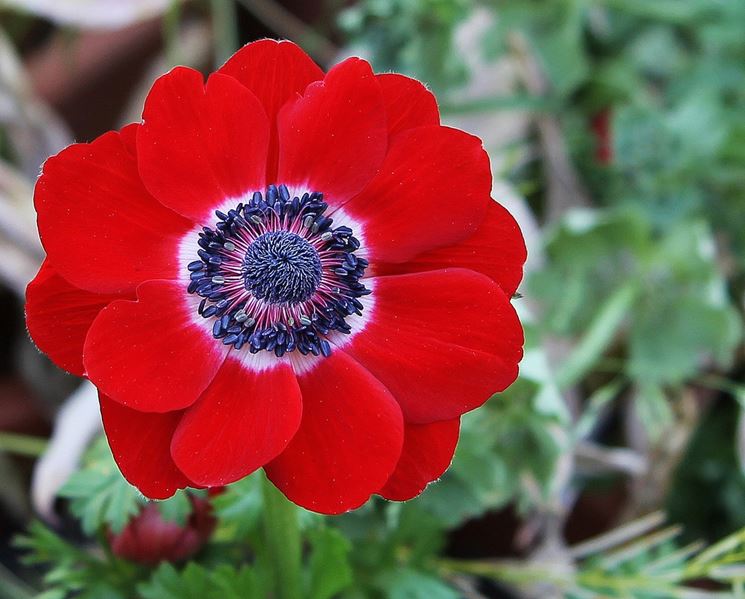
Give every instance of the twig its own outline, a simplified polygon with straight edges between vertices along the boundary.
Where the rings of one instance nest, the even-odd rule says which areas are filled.
[[[587,207],[592,205],[589,195],[575,169],[570,158],[569,153],[558,119],[546,113],[535,113],[534,117],[545,162],[547,177],[547,202],[548,206],[547,221],[553,223],[571,207]],[[520,72],[524,85],[532,97],[547,96],[550,90],[548,82],[530,49],[529,44],[522,34],[515,32],[510,35],[509,42],[522,68]]]
[[[3,259],[0,263],[0,279],[22,296],[28,283],[36,272],[44,257],[44,252],[35,230],[33,209],[31,208],[32,190],[31,184],[13,168],[0,161],[0,251],[3,255]]]
[[[210,0],[213,32],[213,42],[215,53],[215,65],[223,65],[228,59],[237,49],[239,44],[236,6],[233,0]]]
[[[703,541],[695,541],[678,550],[672,552],[645,564],[643,571],[650,574],[663,570],[668,567],[684,561],[702,550],[705,545]]]
[[[0,262],[0,279],[20,297],[24,297],[26,287],[36,273],[40,265],[41,261],[34,257],[31,257],[26,253],[22,251],[13,244],[4,240],[0,236],[0,254],[4,257]]]
[[[336,46],[281,5],[271,0],[238,0],[249,12],[267,27],[283,37],[293,40],[302,46],[306,51],[323,65],[328,65],[338,58],[340,52]]]
[[[34,179],[38,176],[40,163],[50,155],[55,153],[72,142],[72,137],[66,126],[52,111],[42,99],[28,76],[28,70],[21,62],[11,42],[0,28],[0,123],[5,129],[16,157],[18,167],[28,179]]]
[[[41,262],[45,255],[38,238],[33,231],[33,226],[25,227],[18,217],[17,212],[0,200],[0,235],[12,243],[19,249],[25,253]]]
[[[644,517],[615,529],[609,532],[571,547],[569,551],[572,557],[576,560],[595,554],[620,545],[636,537],[643,535],[652,530],[664,522],[666,515],[662,512],[654,512]]]
[[[38,457],[43,454],[47,447],[47,439],[43,438],[8,432],[0,432],[0,451],[2,451],[32,457]]]
[[[652,547],[661,545],[679,536],[682,531],[682,526],[678,525],[674,525],[661,530],[651,533],[636,541],[606,554],[602,558],[602,568],[610,570],[614,568],[638,555],[643,551],[648,550]]]
[[[180,54],[178,40],[178,36],[181,23],[182,10],[181,2],[177,1],[172,1],[163,18],[163,34],[165,50],[164,50],[169,66],[173,67],[180,64]]]
[[[178,63],[198,69],[208,68],[208,59],[210,51],[210,29],[204,22],[185,19],[178,24],[177,30],[172,33],[174,37],[173,44],[178,48]],[[159,54],[147,67],[144,74],[131,94],[118,120],[121,125],[140,121],[144,101],[155,80],[170,67],[175,66],[171,63],[173,59],[165,54]]]
[[[614,448],[604,447],[588,441],[580,441],[575,448],[575,458],[577,462],[576,468],[585,472],[590,471],[618,471],[633,476],[644,475],[648,470],[648,461],[643,455],[633,450],[624,448]]]

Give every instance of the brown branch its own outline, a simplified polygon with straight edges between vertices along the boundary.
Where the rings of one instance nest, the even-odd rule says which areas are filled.
[[[587,207],[592,205],[589,195],[572,163],[560,124],[556,117],[545,113],[534,113],[534,120],[537,130],[546,170],[547,198],[548,208],[546,218],[547,222],[554,222],[569,209],[575,207]],[[509,42],[513,52],[521,66],[519,73],[523,83],[531,96],[544,97],[550,92],[550,85],[527,41],[522,34],[516,32],[510,35]]]

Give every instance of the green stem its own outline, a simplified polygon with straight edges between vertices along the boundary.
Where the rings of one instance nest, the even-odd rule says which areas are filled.
[[[302,598],[301,577],[301,539],[299,527],[297,507],[283,496],[268,480],[263,479],[262,489],[264,504],[263,515],[266,544],[274,573],[276,592],[277,599],[298,599]]]
[[[557,373],[557,382],[560,388],[565,389],[579,382],[594,366],[612,342],[620,327],[633,305],[638,293],[635,283],[629,283],[616,290],[601,308],[593,319],[585,335],[581,340]]]
[[[2,451],[32,457],[38,457],[42,455],[46,449],[48,442],[45,438],[7,432],[0,432],[0,451]]]
[[[328,65],[337,59],[339,51],[331,42],[275,0],[238,0],[255,18],[278,36],[295,41],[313,57],[322,64]]]
[[[215,62],[217,66],[224,64],[233,53],[237,50],[239,44],[236,3],[232,0],[211,0],[211,7],[213,34],[213,41],[215,52]]]
[[[181,17],[181,2],[178,0],[172,0],[164,16],[163,23],[163,34],[165,49],[165,53],[169,66],[173,67],[180,64],[179,39],[179,32]]]

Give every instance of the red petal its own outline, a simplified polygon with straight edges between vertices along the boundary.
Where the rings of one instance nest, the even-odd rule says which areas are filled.
[[[400,456],[403,438],[403,425],[400,410],[390,393],[368,372],[341,351],[335,351],[331,356],[320,361],[313,370],[299,378],[303,399],[303,416],[300,429],[283,453],[266,467],[267,476],[290,500],[307,509],[327,514],[337,514],[360,506],[376,491],[381,488],[392,472]]]
[[[122,142],[129,152],[134,156],[136,156],[136,138],[138,129],[141,127],[140,123],[133,123],[125,126],[119,131]]]
[[[166,412],[185,408],[192,404],[210,383],[219,369],[228,350],[205,329],[185,295],[182,283],[162,281],[149,281],[137,288],[138,301],[115,301],[105,308],[94,321],[86,339],[83,358],[88,377],[103,392],[113,399],[134,409],[149,412]]]
[[[522,278],[523,268],[527,255],[525,243],[517,222],[505,208],[493,200],[488,207],[486,217],[477,231],[471,236],[458,244],[426,252],[417,256],[408,262],[397,264],[375,264],[375,274],[396,274],[443,269],[451,267],[467,268],[485,274],[501,286],[506,295],[510,297],[514,294]]]
[[[381,91],[368,63],[360,59],[350,58],[333,68],[322,82],[310,84],[302,98],[285,106],[278,118],[280,149],[278,181],[293,187],[322,192],[328,202],[338,204],[358,193],[373,176],[382,162],[387,146],[386,120]]]
[[[460,421],[457,419],[421,425],[405,424],[404,443],[401,457],[393,473],[385,485],[379,492],[384,498],[395,501],[405,501],[417,496],[426,488],[427,484],[439,478],[450,465],[458,441]]]
[[[522,355],[523,334],[517,315],[503,291],[485,276],[465,269],[451,269],[373,279],[374,306],[366,327],[343,348],[387,387],[400,404],[407,422],[426,423],[452,419],[483,404],[491,395],[506,388],[515,380]]]
[[[344,205],[344,210],[365,223],[364,242],[373,260],[402,262],[424,251],[458,242],[476,230],[482,221],[489,202],[491,179],[489,161],[479,139],[458,130],[444,127],[423,127],[404,131],[395,137],[380,171],[363,192]]]
[[[34,198],[41,240],[57,271],[72,284],[90,291],[105,293],[132,291],[143,280],[176,278],[179,267],[177,244],[181,236],[193,225],[155,200],[144,188],[139,178],[136,161],[117,132],[109,132],[89,144],[74,144],[45,162],[42,174],[36,186]]]
[[[382,92],[386,111],[389,136],[392,137],[396,134],[407,129],[424,126],[435,126],[440,124],[438,107],[435,97],[423,84],[416,80],[403,75],[391,73],[376,75]]]
[[[239,360],[228,359],[197,403],[187,410],[173,438],[171,452],[180,469],[193,481],[206,486],[217,486],[231,483],[247,475],[276,457],[283,451],[299,427],[302,410],[301,394],[294,372],[288,364],[280,364],[275,368],[258,372],[247,369]]]
[[[39,349],[49,356],[58,366],[78,376],[82,376],[84,371],[82,360],[84,340],[91,324],[100,311],[112,301],[122,296],[113,294],[95,294],[73,286],[55,272],[49,261],[45,260],[35,278],[28,286],[26,292],[26,319],[29,332]]]
[[[137,134],[137,144],[140,173],[145,185],[160,202],[199,223],[213,225],[215,209],[222,207],[227,199],[236,198],[265,187],[269,127],[265,112],[256,96],[232,77],[219,74],[211,75],[205,87],[201,73],[185,67],[178,67],[158,79],[148,95],[143,114],[144,123]]]
[[[300,96],[310,83],[323,79],[324,73],[301,48],[289,41],[279,41],[264,39],[246,45],[230,58],[217,72],[233,77],[253,92],[262,104],[270,122],[269,164],[268,181],[275,181],[279,148],[276,118],[280,108],[287,102]]]
[[[169,448],[172,435],[181,417],[182,412],[171,412],[162,414],[144,413],[125,407],[102,394],[99,395],[104,430],[115,459],[124,477],[150,499],[164,499],[173,495],[176,490],[190,485],[190,481],[178,470],[170,455]]]

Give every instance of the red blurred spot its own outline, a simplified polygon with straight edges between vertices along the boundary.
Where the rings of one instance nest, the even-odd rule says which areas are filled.
[[[147,565],[154,565],[164,561],[175,562],[183,561],[195,555],[210,538],[216,525],[216,520],[212,513],[212,508],[208,500],[200,497],[190,496],[192,512],[184,526],[164,520],[156,503],[148,503],[126,526],[119,534],[110,534],[111,547],[114,554],[128,560]]]
[[[594,134],[596,142],[595,155],[596,160],[601,164],[610,164],[613,160],[613,139],[611,122],[612,120],[612,109],[607,107],[594,115],[591,120],[591,128]]]

